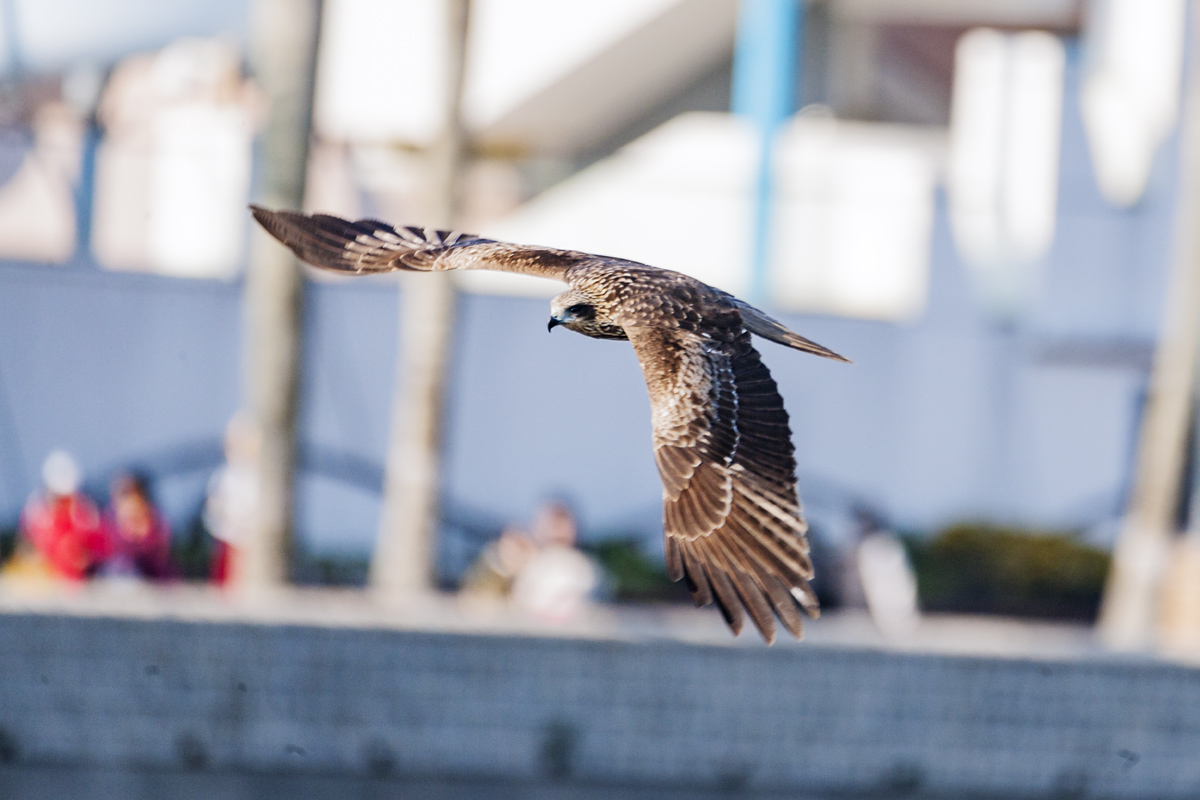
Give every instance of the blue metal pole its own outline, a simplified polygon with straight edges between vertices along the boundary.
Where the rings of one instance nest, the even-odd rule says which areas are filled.
[[[16,4],[18,0],[0,0],[0,22],[3,26],[4,32],[4,43],[8,50],[9,62],[9,77],[16,82],[22,77],[24,70],[24,65],[19,26],[19,19]]]
[[[79,178],[74,193],[77,232],[76,241],[76,259],[79,264],[91,264],[91,239],[93,206],[95,187],[95,164],[99,137],[99,133],[94,116],[90,116],[85,122],[84,136]]]
[[[773,186],[773,141],[781,125],[794,110],[803,32],[803,0],[741,0],[732,81],[732,111],[749,119],[757,128],[760,149],[753,201],[753,240],[749,296],[752,302],[765,303],[768,297],[768,251],[771,233]]]

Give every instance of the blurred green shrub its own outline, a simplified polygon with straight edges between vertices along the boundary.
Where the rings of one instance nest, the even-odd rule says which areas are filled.
[[[1059,619],[1094,620],[1111,557],[1104,551],[1081,543],[1069,534],[1058,532],[1041,532],[978,524],[959,524],[930,539],[907,537],[905,541],[917,578],[920,605],[924,611],[989,614]]]
[[[318,554],[312,553],[303,548],[297,548],[292,565],[292,579],[295,584],[315,586],[349,586],[362,588],[367,585],[370,560],[368,556]]]
[[[177,576],[187,580],[208,580],[211,573],[211,563],[213,552],[213,542],[205,527],[202,513],[197,512],[193,517],[186,530],[172,538],[171,559]]]
[[[4,563],[12,556],[15,551],[18,539],[18,529],[16,525],[9,527],[0,527],[0,564]]]
[[[604,569],[611,583],[612,599],[619,602],[646,601],[681,601],[689,599],[689,595],[682,581],[677,584],[670,581],[664,565],[649,558],[634,539],[610,539],[586,546],[586,550],[597,560]]]

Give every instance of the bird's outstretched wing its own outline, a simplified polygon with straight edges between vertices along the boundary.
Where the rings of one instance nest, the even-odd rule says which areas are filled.
[[[795,461],[786,411],[776,386],[744,328],[731,337],[705,335],[706,331],[651,325],[625,327],[643,369],[650,392],[655,456],[663,484],[665,548],[669,574],[675,581],[685,577],[697,606],[716,602],[734,633],[741,632],[744,608],[768,643],[775,639],[775,617],[798,639],[803,631],[801,609],[816,617],[819,605],[809,582],[813,576],[806,530],[796,492]]]
[[[314,266],[343,273],[362,274],[401,270],[436,271],[455,269],[483,269],[513,272],[563,280],[567,269],[588,257],[581,253],[497,242],[466,233],[415,227],[397,227],[372,219],[350,221],[331,215],[277,211],[251,206],[253,216],[267,232],[292,250],[302,260]]]
[[[795,333],[781,323],[755,307],[735,297],[729,296],[730,301],[737,307],[746,328],[753,333],[767,339],[800,351],[851,364],[850,360],[825,347]]]

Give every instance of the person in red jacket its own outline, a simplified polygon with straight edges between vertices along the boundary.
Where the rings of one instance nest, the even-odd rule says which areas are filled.
[[[80,471],[73,459],[63,451],[53,451],[43,464],[44,491],[33,495],[24,508],[21,520],[21,531],[24,537],[45,562],[52,575],[70,580],[81,580],[91,575],[107,557],[110,551],[97,506],[79,491]]]

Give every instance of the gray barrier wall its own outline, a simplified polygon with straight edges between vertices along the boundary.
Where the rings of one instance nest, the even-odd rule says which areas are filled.
[[[0,614],[0,796],[11,797],[30,775],[112,770],[174,775],[193,785],[198,775],[274,775],[294,781],[308,773],[321,781],[402,780],[557,786],[569,796],[604,796],[604,787],[642,788],[650,796],[699,796],[736,790],[748,794],[1163,798],[1200,796],[1200,671],[1150,661],[1116,660],[1039,661],[907,654],[826,646],[701,646],[669,641],[629,642],[302,627]]]

